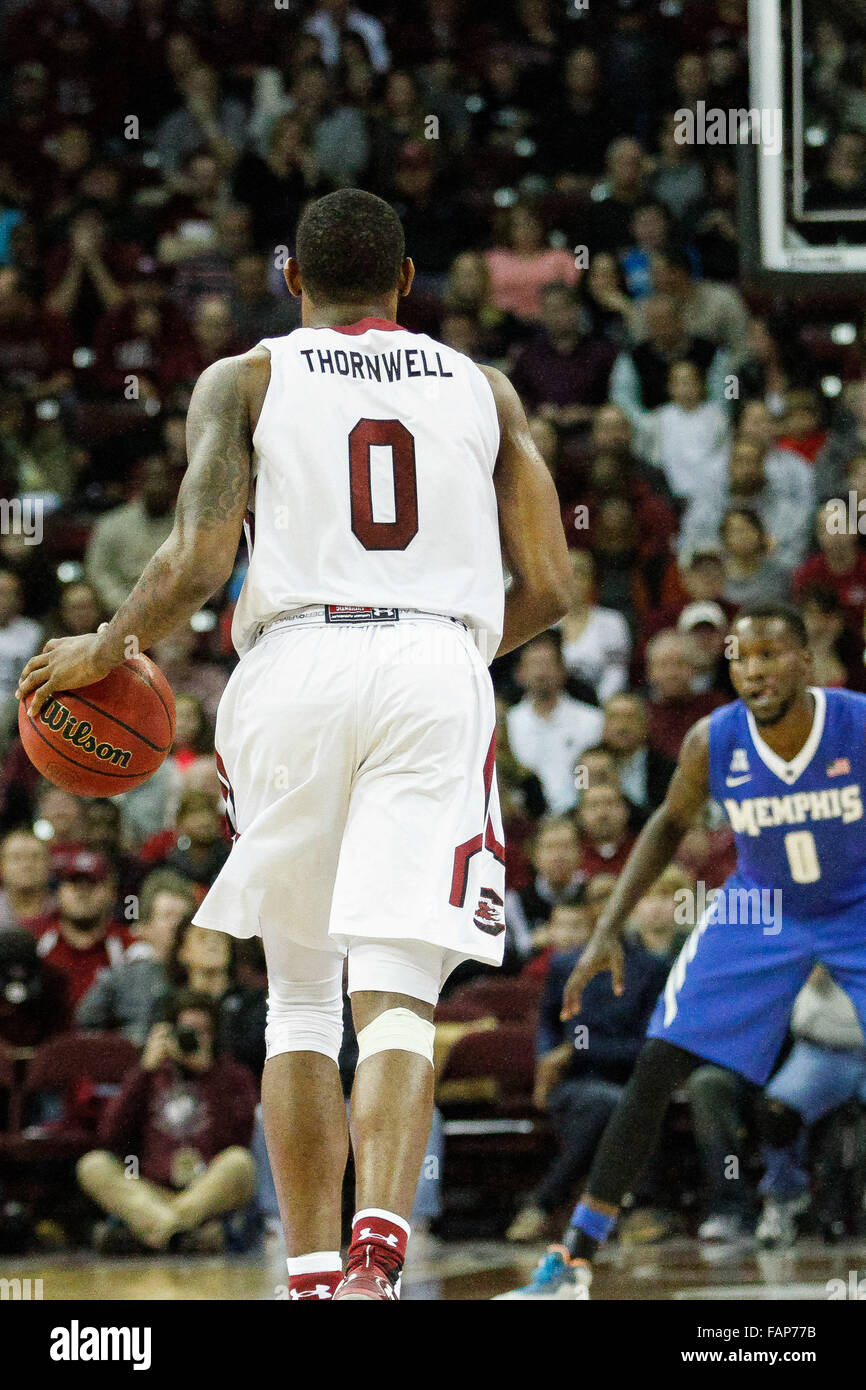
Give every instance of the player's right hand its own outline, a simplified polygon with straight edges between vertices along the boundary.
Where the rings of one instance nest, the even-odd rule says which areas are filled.
[[[623,990],[624,957],[619,938],[606,931],[601,935],[595,933],[582,953],[566,984],[560,1018],[564,1022],[579,1013],[582,1005],[582,993],[588,982],[598,974],[610,970],[614,995],[621,995]]]

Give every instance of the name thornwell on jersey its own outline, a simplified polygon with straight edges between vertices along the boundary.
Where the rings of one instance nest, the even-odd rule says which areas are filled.
[[[806,822],[840,818],[844,825],[862,818],[863,810],[860,788],[858,783],[824,790],[746,799],[739,802],[727,798],[724,803],[734,833],[758,836],[762,830],[784,825],[802,824]]]
[[[300,349],[300,355],[305,358],[310,372],[366,380],[393,382],[408,378],[421,378],[425,377],[452,378],[454,373],[445,369],[439,352],[431,353],[435,360],[435,366],[431,365],[426,351],[421,348],[402,348],[380,353],[363,353],[359,351]]]
[[[72,1320],[68,1326],[56,1326],[51,1332],[50,1358],[55,1361],[109,1362],[131,1362],[134,1370],[148,1370],[151,1366],[152,1332],[151,1327],[100,1327],[81,1325],[78,1320]]]

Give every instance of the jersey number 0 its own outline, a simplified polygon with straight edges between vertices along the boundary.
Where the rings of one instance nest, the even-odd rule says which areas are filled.
[[[418,503],[414,437],[402,423],[395,419],[374,420],[360,419],[349,435],[349,459],[352,532],[366,550],[405,550],[418,531]],[[374,445],[390,449],[394,499],[394,519],[387,521],[374,520],[371,473],[371,450]]]

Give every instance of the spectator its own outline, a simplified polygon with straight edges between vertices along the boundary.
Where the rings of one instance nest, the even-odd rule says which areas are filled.
[[[780,423],[779,448],[790,449],[811,465],[815,463],[817,457],[827,441],[827,432],[823,425],[823,408],[817,391],[813,388],[800,388],[786,391],[784,412]]]
[[[600,873],[620,874],[635,841],[635,835],[629,829],[629,805],[618,787],[606,785],[587,786],[581,794],[575,817],[581,840],[581,873],[588,879]]]
[[[654,586],[659,574],[669,562],[671,545],[676,533],[676,516],[664,474],[638,457],[632,447],[632,426],[626,413],[617,405],[605,404],[594,413],[588,445],[580,459],[580,472],[573,483],[570,477],[563,478],[560,489],[567,499],[562,515],[570,546],[584,547],[586,540],[581,506],[585,506],[591,539],[595,540],[593,522],[606,499],[627,499],[636,514],[639,548],[648,582]]]
[[[529,205],[518,203],[510,210],[507,220],[506,244],[496,246],[485,254],[490,275],[492,301],[498,308],[524,320],[536,320],[542,317],[542,291],[545,286],[557,282],[571,287],[577,283],[578,275],[573,256],[564,250],[544,246],[543,225],[537,213]]]
[[[562,657],[569,675],[577,677],[592,686],[599,704],[626,685],[631,642],[628,625],[620,612],[597,605],[594,601],[594,563],[590,551],[572,550],[570,554],[572,570],[572,589],[569,609],[559,625],[563,640]]]
[[[27,661],[41,646],[42,632],[39,624],[22,613],[24,598],[20,579],[12,569],[0,569],[0,709],[7,715],[9,701],[13,698],[20,672]]]
[[[64,1028],[68,1013],[66,980],[62,972],[39,959],[36,942],[30,932],[14,926],[0,932],[0,1042],[7,1053],[17,1049],[32,1049]]]
[[[141,485],[139,495],[132,501],[107,513],[94,526],[86,553],[85,566],[88,580],[95,588],[104,607],[113,613],[128,596],[148,562],[167,538],[173,526],[177,479],[164,456],[153,454],[141,466]]]
[[[236,335],[240,341],[252,346],[265,337],[285,334],[300,326],[299,301],[284,293],[280,298],[271,291],[269,275],[270,263],[264,254],[245,251],[237,257],[232,265],[233,290],[231,298],[231,314]]]
[[[810,556],[795,572],[793,583],[793,595],[798,604],[807,590],[819,587],[832,590],[843,605],[847,625],[853,634],[862,635],[866,602],[866,554],[859,548],[858,537],[845,528],[839,527],[835,511],[825,506],[819,511],[816,522],[818,552]]]
[[[759,513],[754,508],[734,506],[728,509],[723,519],[720,533],[726,577],[723,594],[726,601],[740,606],[751,603],[778,601],[788,599],[791,580],[790,571],[783,567],[776,559]]]
[[[669,112],[663,118],[659,134],[659,151],[650,185],[654,196],[664,205],[677,223],[686,223],[691,211],[700,201],[706,190],[706,176],[704,167],[693,150],[676,138],[681,124],[677,113]]]
[[[763,1117],[765,1173],[760,1185],[763,1207],[755,1233],[760,1245],[776,1249],[793,1245],[797,1237],[797,1219],[809,1208],[809,1177],[805,1165],[807,1128],[850,1099],[866,1102],[866,1041],[849,997],[819,964],[815,968],[795,1001],[790,1026],[795,1040],[793,1049],[764,1091]]]
[[[83,807],[83,843],[87,849],[104,855],[112,863],[118,882],[118,909],[125,917],[128,900],[137,894],[143,875],[143,869],[138,857],[124,849],[122,810],[116,801],[105,797],[86,798]]]
[[[412,246],[418,259],[419,289],[440,293],[451,263],[463,249],[478,242],[478,224],[470,208],[459,204],[448,187],[438,179],[434,155],[429,141],[412,140],[402,147],[394,163],[392,201],[403,225],[407,246]]]
[[[48,845],[54,867],[84,848],[84,801],[71,793],[44,780],[37,786],[34,810],[34,830]]]
[[[866,379],[847,382],[843,389],[841,405],[825,443],[815,459],[814,470],[814,482],[817,499],[821,504],[832,497],[844,496],[848,483],[848,474],[854,459],[866,450]]]
[[[665,204],[654,199],[647,199],[636,206],[632,218],[630,230],[633,242],[621,253],[620,258],[628,293],[632,300],[641,300],[651,295],[654,289],[652,270],[654,256],[671,239],[673,228],[671,215]],[[629,305],[629,320],[633,320],[632,305]]]
[[[117,242],[108,236],[101,212],[96,207],[84,206],[69,223],[69,238],[55,247],[47,259],[45,267],[46,296],[44,305],[51,313],[64,316],[71,326],[79,343],[92,344],[96,327],[102,315],[118,308],[123,301],[125,284],[132,278],[141,253],[139,246]]]
[[[266,140],[272,120],[287,111],[297,116],[305,132],[314,164],[327,184],[337,187],[356,183],[362,176],[370,158],[370,142],[365,113],[355,105],[344,103],[338,98],[334,80],[319,59],[312,57],[296,66],[290,92],[285,95],[281,75],[273,70],[267,71],[258,86],[256,103],[250,124],[250,137]]]
[[[194,697],[200,704],[204,717],[212,726],[215,722],[218,703],[226,682],[226,668],[209,657],[206,644],[202,639],[202,634],[188,622],[180,625],[154,645],[153,656],[172,688],[177,694]],[[209,747],[198,751],[212,752],[212,741]]]
[[[522,648],[517,669],[517,680],[525,692],[524,698],[508,712],[507,722],[510,742],[515,754],[524,765],[539,776],[550,811],[560,814],[571,809],[576,800],[571,770],[583,748],[599,740],[604,719],[599,710],[564,693],[566,675],[558,634],[547,632],[536,637]]]
[[[574,768],[575,786],[581,794],[589,788],[597,786],[609,787],[621,792],[616,760],[611,750],[602,743],[588,747],[582,752]],[[649,815],[628,798],[624,797],[628,815],[627,825],[630,831],[639,832],[647,821]]]
[[[287,112],[277,117],[271,128],[264,159],[250,149],[242,155],[233,172],[232,189],[235,198],[251,210],[254,246],[262,255],[272,255],[276,246],[286,243],[298,221],[304,202],[320,190],[321,177],[308,140],[308,132],[296,114]]]
[[[717,404],[707,400],[705,376],[694,361],[684,360],[671,366],[668,379],[669,401],[651,412],[643,428],[640,450],[649,461],[661,469],[675,498],[687,502],[701,492],[706,479],[725,467],[730,447],[730,425],[725,411]]]
[[[749,508],[757,513],[768,536],[772,538],[775,561],[790,574],[802,560],[807,545],[813,510],[813,489],[809,466],[789,451],[769,451],[757,438],[740,436],[734,442],[727,465],[708,480],[702,494],[695,497],[684,516],[679,541],[680,556],[692,550],[717,544],[726,513],[732,508]]]
[[[783,413],[786,393],[803,372],[799,347],[795,339],[796,329],[790,318],[782,315],[769,316],[755,315],[749,321],[746,356],[740,364],[738,372],[743,399],[760,402],[775,420]]]
[[[77,1165],[77,1177],[83,1189],[122,1230],[103,1225],[93,1232],[96,1249],[128,1248],[117,1236],[132,1237],[133,1248],[202,1250],[223,1248],[223,1232],[214,1220],[245,1205],[253,1195],[256,1169],[249,1150],[256,1102],[255,1084],[246,1069],[216,1050],[218,1019],[214,1000],[191,991],[179,991],[168,1008],[166,1020],[152,1028],[140,1064],[127,1075],[119,1093],[110,1101],[100,1123],[100,1138],[105,1147],[86,1154]],[[131,1153],[138,1155],[139,1170],[136,1182],[128,1181],[122,1158]]]
[[[589,332],[592,337],[608,339],[618,347],[624,346],[628,339],[628,322],[631,310],[631,304],[622,267],[616,257],[611,252],[598,252],[591,257],[587,270],[578,283],[577,298],[580,306],[589,316]]]
[[[723,698],[712,690],[695,694],[694,685],[697,673],[692,647],[685,634],[669,629],[660,632],[648,642],[646,661],[647,679],[651,692],[649,704],[648,736],[650,745],[672,760],[676,760],[684,737],[693,724],[723,703]]]
[[[229,171],[237,160],[245,140],[248,113],[242,104],[233,97],[222,97],[219,78],[216,71],[200,63],[188,70],[178,84],[183,103],[162,121],[156,132],[155,145],[162,167],[170,173],[178,170],[186,157],[204,147],[215,159],[223,172]]]
[[[667,591],[671,596],[664,603],[647,615],[642,628],[642,636],[646,640],[665,627],[675,627],[684,608],[693,603],[712,602],[722,608],[729,622],[736,610],[723,599],[725,576],[721,543],[699,545],[684,555],[673,574]],[[639,648],[638,655],[643,658],[643,650]]]
[[[577,901],[584,878],[580,870],[580,843],[574,822],[568,816],[549,816],[541,821],[531,847],[532,864],[535,871],[534,879],[519,891],[509,886],[506,896],[505,916],[513,948],[520,957],[526,958],[532,949],[536,931],[549,920],[554,907],[560,903]]]
[[[675,761],[653,747],[648,738],[648,712],[646,702],[640,694],[633,692],[621,692],[609,697],[604,707],[603,745],[613,754],[620,789],[628,800],[643,811],[654,811],[662,802],[675,767]]]
[[[209,887],[227,858],[230,846],[223,837],[222,822],[216,799],[209,791],[190,789],[182,797],[178,806],[176,820],[177,844],[164,860],[167,865],[203,887]]]
[[[850,689],[863,688],[863,665],[862,652],[852,653],[851,633],[846,630],[844,609],[834,591],[817,587],[804,589],[800,602],[800,610],[806,627],[814,672],[814,683],[819,686],[846,687]],[[859,655],[859,673],[855,664]]]
[[[655,253],[653,260],[653,282],[656,293],[670,295],[692,337],[711,342],[716,349],[724,351],[732,367],[737,367],[744,356],[749,324],[748,311],[739,293],[730,286],[695,278],[692,263],[686,251],[669,246]],[[635,312],[640,323],[640,305]]]
[[[496,770],[505,837],[506,880],[511,887],[522,888],[530,881],[531,869],[524,847],[535,831],[536,822],[547,813],[547,805],[539,777],[521,764],[512,751],[508,735],[507,714],[508,707],[503,698],[497,694],[496,703]]]
[[[220,1039],[223,1050],[251,1071],[257,1084],[260,1080],[266,1058],[265,1037],[268,986],[266,961],[260,937],[242,939],[236,943],[235,960],[235,985],[222,1000],[220,1022]]]
[[[726,641],[729,625],[726,613],[720,604],[710,601],[687,604],[681,612],[676,623],[677,630],[691,638],[692,654],[696,670],[694,689],[699,692],[709,690],[715,691],[732,700],[736,698],[729,676]]]
[[[166,300],[162,286],[155,275],[146,272],[137,276],[120,302],[100,319],[93,334],[94,368],[95,380],[102,391],[111,396],[120,396],[134,382],[139,401],[159,404],[184,377],[172,368],[177,359],[177,345],[189,342],[191,330],[185,314]]]
[[[182,922],[190,917],[196,906],[196,899],[189,881],[169,870],[155,870],[148,875],[142,886],[139,902],[140,917],[135,926],[135,937],[121,958],[99,975],[79,1003],[75,1015],[76,1027],[86,1030],[119,1030],[139,1046],[144,1046],[154,1021],[157,1006],[170,989],[166,966],[173,940]]]
[[[566,981],[580,955],[581,947],[553,958],[549,965],[537,1036],[537,1063],[533,1100],[537,1110],[547,1109],[559,1139],[560,1153],[505,1236],[513,1242],[531,1242],[548,1235],[555,1210],[572,1198],[574,1184],[587,1172],[598,1141],[618,1101],[642,1045],[646,1026],[667,974],[667,966],[637,940],[624,941],[623,993],[614,995],[609,974],[601,973],[584,990],[581,1013],[564,1023],[560,1017]]]
[[[693,232],[693,240],[704,273],[710,281],[730,282],[736,279],[739,269],[739,233],[737,219],[737,202],[738,180],[735,160],[717,156],[709,167],[709,189],[693,208],[689,221]]]
[[[232,984],[234,940],[223,933],[195,926],[189,917],[185,917],[177,927],[166,961],[166,970],[170,983],[175,987],[185,986],[197,992],[205,994],[216,1000],[222,1000]]]
[[[722,406],[725,401],[725,380],[731,366],[724,353],[718,351],[712,342],[686,333],[681,309],[672,296],[655,293],[641,304],[645,339],[619,354],[613,368],[610,385],[610,400],[625,412],[634,426],[646,424],[646,413],[666,403],[670,368],[676,361],[692,360],[706,375],[708,399]]]
[[[105,621],[109,615],[103,607],[94,586],[83,580],[76,580],[64,585],[60,595],[59,612],[59,621],[52,636],[74,636],[95,632],[101,622]]]
[[[605,164],[606,177],[600,187],[601,199],[593,206],[589,223],[591,244],[595,250],[604,250],[618,253],[628,247],[632,217],[637,206],[646,197],[644,152],[638,141],[628,136],[622,136],[613,140],[606,151]]]
[[[573,49],[566,58],[563,71],[564,84],[561,92],[549,93],[539,113],[536,124],[540,169],[566,190],[588,191],[592,182],[604,168],[606,151],[622,126],[622,116],[604,85],[598,55],[591,46],[583,45]]]
[[[478,349],[484,359],[503,361],[511,352],[515,346],[533,335],[535,328],[508,311],[497,306],[492,299],[489,265],[483,254],[477,251],[463,251],[452,261],[442,298],[445,313],[467,315],[476,328]]]
[[[323,0],[305,25],[305,31],[313,36],[319,41],[322,61],[331,69],[336,69],[341,59],[341,48],[349,35],[357,36],[365,46],[372,66],[378,75],[386,74],[390,66],[390,57],[384,28],[379,20],[350,4],[348,0]]]
[[[607,339],[590,337],[590,317],[578,306],[574,293],[565,284],[544,285],[541,294],[542,333],[519,353],[512,374],[513,383],[530,411],[537,413],[561,429],[573,429],[590,424],[595,409],[606,401],[611,369],[616,356],[615,346]]]
[[[5,386],[20,388],[31,401],[61,396],[72,386],[72,359],[74,342],[68,321],[63,315],[49,311],[26,289],[20,272],[12,266],[0,270],[0,376]]]
[[[0,932],[16,929],[25,929],[35,936],[39,935],[56,909],[56,902],[50,890],[51,861],[46,845],[27,829],[22,827],[8,833],[0,842]]]
[[[61,971],[66,977],[70,1009],[74,1010],[90,989],[99,973],[111,965],[119,963],[133,938],[127,927],[111,920],[116,896],[116,883],[112,866],[103,855],[84,850],[58,865],[57,916],[38,937],[39,956]]]
[[[561,902],[554,905],[547,923],[536,928],[531,941],[533,954],[521,972],[521,978],[536,980],[544,984],[552,957],[564,952],[570,952],[582,946],[587,941],[590,917],[585,904],[585,889],[582,885]]]

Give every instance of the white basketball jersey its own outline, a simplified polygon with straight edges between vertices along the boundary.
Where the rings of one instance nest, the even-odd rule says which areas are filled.
[[[459,618],[470,627],[487,662],[493,659],[503,631],[504,587],[493,473],[499,446],[499,426],[493,394],[486,377],[470,359],[424,334],[413,334],[385,320],[369,318],[345,328],[301,328],[285,336],[262,340],[271,357],[270,381],[254,437],[253,482],[246,526],[250,563],[234,616],[232,636],[240,654],[251,647],[259,625],[286,611],[313,604],[414,608]]]

